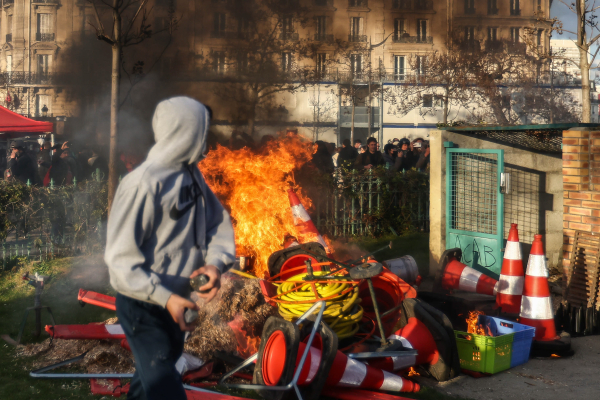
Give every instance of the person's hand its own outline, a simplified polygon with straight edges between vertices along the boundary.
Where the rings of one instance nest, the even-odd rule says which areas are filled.
[[[67,141],[63,143],[61,147],[61,150],[64,150],[69,148],[69,144],[68,144],[69,142]]]
[[[11,154],[10,158],[12,159],[16,158],[16,157],[18,150],[13,148],[11,152]]]
[[[427,157],[430,153],[430,149],[428,146],[427,149],[425,151],[425,157]]]
[[[185,321],[184,314],[186,309],[198,310],[198,306],[193,302],[180,296],[172,293],[167,302],[166,307],[173,319],[179,326],[182,331],[191,331],[195,328],[193,324],[187,324]]]
[[[220,279],[221,275],[220,271],[216,266],[212,265],[206,265],[193,272],[190,276],[191,279],[201,274],[207,275],[210,281],[205,285],[199,288],[200,291],[209,291],[206,293],[197,293],[199,297],[204,298],[208,304],[211,300],[215,297],[218,292],[220,288]]]
[[[363,168],[367,169],[371,169],[372,167],[372,165],[370,164],[368,165],[367,165]]]

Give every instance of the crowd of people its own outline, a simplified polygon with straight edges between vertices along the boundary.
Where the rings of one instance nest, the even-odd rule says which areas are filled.
[[[30,143],[20,140],[14,140],[10,144],[6,157],[0,157],[0,168],[3,172],[4,179],[10,181],[17,181],[27,184],[47,187],[51,186],[70,185],[74,183],[94,179],[105,180],[108,176],[108,161],[97,149],[89,147],[78,148],[67,141],[52,145],[50,141],[44,140],[41,144],[37,142]],[[122,176],[132,170],[139,161],[132,161],[131,157],[122,155],[118,163],[119,175]]]
[[[375,138],[370,137],[364,146],[360,139],[356,139],[352,145],[350,139],[344,139],[342,147],[336,149],[334,144],[321,141],[315,143],[316,149],[312,159],[312,164],[323,173],[330,173],[340,167],[359,171],[382,167],[392,172],[400,172],[413,169],[424,172],[428,169],[430,152],[428,142],[421,138],[417,138],[412,141],[406,138],[400,139],[395,138],[386,144],[381,153],[379,144]]]

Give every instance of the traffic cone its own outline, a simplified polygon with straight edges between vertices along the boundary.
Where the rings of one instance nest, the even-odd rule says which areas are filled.
[[[417,365],[428,364],[432,365],[437,363],[440,355],[435,341],[432,335],[423,322],[412,316],[407,325],[388,337],[388,339],[400,341],[405,348],[417,350],[418,356],[402,357],[393,357],[377,358],[369,361],[370,366],[382,369],[386,371],[399,371]]]
[[[456,289],[466,291],[495,296],[498,288],[498,281],[460,262],[462,251],[459,248],[448,250],[442,255],[442,267],[441,284],[444,289],[448,290],[452,290]]]
[[[367,389],[400,392],[415,392],[421,389],[419,385],[394,374],[372,367],[348,357],[338,350],[326,380],[325,386],[334,386],[353,387]],[[263,351],[261,369],[263,379],[266,385],[275,386],[285,374],[286,356],[286,340],[282,331],[277,331],[268,338]],[[311,346],[303,368],[299,376],[298,385],[302,386],[310,384],[316,378],[321,360],[321,352],[317,347]],[[305,343],[300,343],[296,359],[296,368],[306,347]]]
[[[524,268],[523,268],[521,251],[518,234],[517,224],[511,224],[511,226],[506,244],[496,300],[496,305],[505,313],[520,314],[524,280]]]
[[[291,189],[288,190],[288,195],[294,221],[294,224],[300,228],[301,233],[311,233],[315,235],[317,242],[321,244],[325,248],[326,254],[331,252],[323,238],[318,231],[295,192]]]
[[[520,323],[530,326],[535,327],[535,341],[552,341],[560,339],[556,331],[548,282],[548,271],[542,243],[542,235],[538,234],[534,237],[528,263],[524,284],[520,314]]]

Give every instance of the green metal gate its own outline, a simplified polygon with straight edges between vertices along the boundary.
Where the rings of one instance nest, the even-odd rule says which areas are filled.
[[[501,175],[504,171],[503,150],[465,149],[447,148],[447,157],[446,248],[462,248],[462,262],[498,280],[502,262],[504,196],[501,189]]]

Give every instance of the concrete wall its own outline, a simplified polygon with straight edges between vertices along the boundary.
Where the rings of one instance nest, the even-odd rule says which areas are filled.
[[[505,196],[504,238],[506,239],[511,223],[517,223],[519,227],[519,236],[522,246],[524,264],[526,263],[534,234],[540,233],[544,235],[543,241],[549,268],[555,268],[562,265],[563,228],[563,178],[562,161],[560,156],[545,155],[447,131],[433,130],[430,134],[431,157],[430,166],[431,181],[430,198],[430,275],[436,275],[441,255],[446,248],[446,153],[443,143],[449,140],[461,149],[504,149],[505,171],[511,173],[511,193]]]

